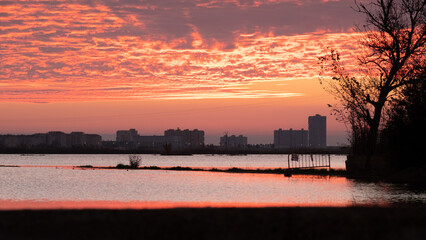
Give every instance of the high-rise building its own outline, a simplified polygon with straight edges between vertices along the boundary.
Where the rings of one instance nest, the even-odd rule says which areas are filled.
[[[51,131],[47,133],[47,145],[55,147],[65,147],[67,146],[66,135],[64,132],[58,131]]]
[[[37,148],[44,147],[65,148],[69,148],[77,146],[100,147],[102,143],[102,136],[95,134],[86,134],[82,132],[73,132],[69,134],[63,132],[57,131],[52,131],[47,133],[40,133],[29,135],[0,135],[0,146],[11,148]]]
[[[165,143],[166,145],[167,141],[165,136],[158,136],[155,135],[151,136],[139,136],[138,141],[138,147],[146,149],[163,149]]]
[[[92,147],[101,147],[102,145],[102,137],[100,135],[96,134],[84,134],[85,142],[84,144],[87,146]]]
[[[274,147],[277,148],[303,148],[308,146],[308,131],[304,130],[303,128],[300,130],[294,130],[290,128],[289,130],[283,130],[280,128],[279,130],[275,130],[274,133]]]
[[[221,147],[230,148],[243,148],[247,147],[247,137],[243,136],[244,135],[234,136],[236,135],[228,136],[227,134],[222,137],[220,137],[220,145]]]
[[[72,132],[68,135],[67,144],[67,145],[72,146],[81,146],[85,145],[86,140],[85,138],[85,134],[82,132]]]
[[[172,147],[183,148],[198,148],[204,146],[204,131],[196,129],[192,130],[187,129],[183,130],[182,130],[178,128],[176,130],[174,129],[169,129],[164,132],[164,136],[168,139],[172,139],[174,138],[178,140],[178,146],[174,146]]]
[[[138,137],[139,137],[138,131],[134,129],[129,129],[131,130],[118,130],[116,134],[116,141],[119,142],[136,142]]]
[[[318,114],[314,115],[316,116],[309,116],[308,118],[309,130],[309,146],[312,148],[326,148],[327,144],[326,143],[326,116],[322,116]]]

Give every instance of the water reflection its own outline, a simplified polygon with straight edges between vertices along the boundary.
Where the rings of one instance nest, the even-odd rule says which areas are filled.
[[[426,194],[423,190],[415,192],[403,185],[366,183],[358,182],[341,177],[303,176],[296,176],[289,178],[272,174],[249,174],[227,173],[144,170],[129,171],[123,170],[98,170],[92,171],[69,168],[41,167],[21,167],[17,168],[0,168],[0,209],[44,208],[159,208],[182,207],[246,207],[291,206],[341,206],[364,205],[383,205],[399,203],[426,203]]]
[[[218,168],[230,168],[234,167],[247,168],[283,168],[287,166],[288,155],[246,155],[242,156],[216,155],[171,156],[150,155],[142,155],[141,166],[157,166],[166,167],[170,166]],[[120,163],[128,164],[128,155],[124,154],[108,154],[86,155],[82,154],[78,155],[72,154],[54,154],[39,156],[22,156],[18,154],[12,154],[8,155],[0,155],[0,165],[19,165],[54,166],[58,165],[63,166],[77,166],[82,165],[105,166],[115,166]],[[346,156],[342,155],[331,155],[331,168],[341,169],[345,167]]]
[[[13,200],[0,200],[0,210],[20,210],[31,209],[35,210],[48,209],[156,209],[179,208],[203,208],[207,207],[212,208],[232,208],[237,207],[246,208],[269,207],[327,207],[331,206],[336,207],[341,207],[352,206],[345,204],[336,204],[332,205],[319,203],[305,204],[304,205],[287,203],[288,204],[278,203],[252,203],[230,202],[179,202],[157,201],[148,202],[138,201],[123,202],[121,201],[59,201],[37,200],[25,200],[21,201]]]

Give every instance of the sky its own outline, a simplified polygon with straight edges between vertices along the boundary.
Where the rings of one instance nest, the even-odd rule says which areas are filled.
[[[354,2],[349,0],[109,0],[35,1],[0,1],[0,133],[27,134],[55,130],[67,132],[78,131],[101,134],[106,139],[113,139],[117,130],[136,128],[141,135],[162,135],[165,129],[176,128],[200,129],[206,131],[206,142],[217,144],[224,133],[248,136],[249,143],[272,143],[274,129],[308,129],[308,116],[318,114],[327,115],[328,145],[344,144],[347,138],[345,126],[334,119],[327,105],[336,101],[320,86],[318,57],[328,52],[330,47],[340,50],[347,68],[354,67],[355,57],[359,50],[359,35],[353,26],[363,22],[363,17],[352,9]]]

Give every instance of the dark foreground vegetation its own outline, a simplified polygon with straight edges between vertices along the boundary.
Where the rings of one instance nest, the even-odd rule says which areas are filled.
[[[352,177],[363,178],[391,178],[415,182],[425,183],[426,173],[426,152],[424,144],[424,134],[426,130],[426,19],[426,0],[373,0],[369,1],[355,1],[354,9],[365,17],[365,23],[360,28],[362,35],[360,41],[366,51],[357,56],[358,62],[356,71],[348,71],[338,52],[332,48],[330,54],[320,58],[324,68],[333,72],[333,78],[321,81],[329,92],[338,100],[338,104],[331,107],[338,120],[345,122],[351,131],[351,144],[352,152],[347,161],[347,171]]]
[[[0,211],[0,239],[246,239],[365,239],[422,239],[426,234],[426,208],[421,206],[395,206],[393,207],[360,207],[338,208],[216,208],[182,209],[136,210],[76,210]]]

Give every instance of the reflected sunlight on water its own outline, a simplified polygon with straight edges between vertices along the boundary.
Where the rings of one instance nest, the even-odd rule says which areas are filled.
[[[203,155],[181,156],[167,156],[147,154],[148,155],[141,155],[141,166],[159,166],[164,167],[173,166],[196,167],[217,167],[228,168],[232,167],[251,168],[283,168],[287,167],[288,155],[278,155],[273,154],[269,155],[238,155],[234,156],[226,155]],[[0,165],[47,165],[51,166],[60,165],[77,166],[82,165],[105,166],[115,166],[120,163],[128,164],[128,155],[124,154],[98,154],[94,155],[78,154],[61,154],[39,155],[27,155],[12,154],[8,155],[0,155]],[[331,155],[331,168],[345,168],[345,164],[346,156],[342,155]]]
[[[32,167],[0,167],[0,209],[81,208],[111,208],[115,209],[132,208],[210,207],[261,207],[292,206],[342,206],[365,205],[383,205],[399,203],[426,203],[426,195],[425,191],[413,191],[406,186],[386,183],[366,183],[354,181],[343,177],[299,176],[287,178],[279,174],[255,174],[153,170],[84,170],[70,167],[60,168],[52,166],[53,160],[49,159],[41,162],[40,167],[35,166],[34,162],[25,162]],[[75,160],[73,155],[70,162],[63,161],[57,164],[71,167]],[[5,165],[4,155],[1,155],[0,165]],[[51,158],[56,156],[46,156]]]

